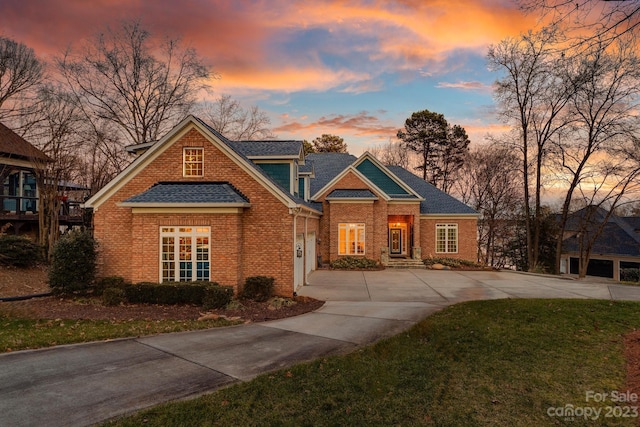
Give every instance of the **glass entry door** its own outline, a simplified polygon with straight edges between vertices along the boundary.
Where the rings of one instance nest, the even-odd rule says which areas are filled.
[[[390,238],[389,236],[390,243],[390,254],[394,255],[398,255],[402,254],[402,247],[403,249],[402,240],[402,228],[390,228]]]

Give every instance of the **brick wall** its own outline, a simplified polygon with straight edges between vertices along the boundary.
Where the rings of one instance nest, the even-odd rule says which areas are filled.
[[[419,219],[419,202],[411,203],[387,203],[379,193],[377,201],[364,201],[360,203],[328,201],[324,198],[335,189],[360,189],[369,188],[359,177],[352,172],[348,172],[345,176],[325,192],[319,200],[323,202],[323,216],[320,221],[321,233],[320,253],[324,262],[330,262],[340,257],[338,253],[338,231],[339,223],[365,223],[365,257],[380,261],[381,247],[388,247],[388,221],[389,215],[400,215],[409,219],[413,218],[414,225],[415,245],[419,245],[421,227]]]
[[[473,261],[477,261],[477,218],[447,218],[443,216],[436,219],[432,218],[423,218],[420,220],[422,233],[421,238],[422,258],[437,257],[446,257]],[[436,224],[446,224],[458,224],[458,253],[436,253]]]
[[[159,280],[159,226],[164,225],[211,226],[211,280],[238,288],[247,277],[258,275],[273,276],[276,280],[276,290],[279,294],[291,296],[293,289],[293,217],[284,204],[195,129],[191,129],[181,135],[150,163],[96,210],[94,220],[95,236],[100,245],[99,272],[102,276],[117,275],[133,282]],[[229,181],[250,200],[251,206],[238,214],[133,214],[131,208],[117,206],[117,203],[144,191],[159,181]],[[204,176],[200,178],[182,176],[182,147],[204,147]],[[309,229],[318,230],[318,219],[307,219]]]

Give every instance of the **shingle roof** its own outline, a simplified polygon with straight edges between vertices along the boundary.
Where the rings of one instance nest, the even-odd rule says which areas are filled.
[[[10,129],[1,123],[0,124],[0,153],[8,155],[33,160],[48,161],[51,159],[40,150],[25,140]]]
[[[638,221],[634,217],[628,218],[619,217],[611,214],[601,233],[595,240],[592,250],[592,254],[615,255],[640,256],[640,235],[635,230]],[[585,233],[587,238],[590,239],[590,235],[596,232],[599,226],[605,218],[607,213],[604,209],[594,206],[589,206],[575,212],[569,216],[565,230],[576,233],[563,241],[563,251],[568,252],[579,252],[578,233]]]
[[[420,210],[421,214],[478,214],[475,210],[448,194],[436,188],[436,187],[403,168],[396,166],[388,166],[389,170],[413,189],[414,191],[422,196],[424,200],[420,202]]]
[[[133,204],[148,204],[152,203],[173,204],[245,204],[249,202],[247,198],[228,182],[159,182],[147,190],[125,200],[124,203]]]
[[[298,170],[299,174],[313,174],[315,169],[314,168],[314,162],[311,160],[307,158],[304,165],[300,165],[298,166]]]
[[[310,191],[311,195],[315,194],[346,168],[357,160],[355,156],[345,153],[312,153],[307,155],[306,159],[312,161],[314,166],[315,178],[310,181],[311,188]]]
[[[244,159],[250,167],[262,176],[273,185],[281,189],[286,196],[296,203],[304,205],[312,209],[322,211],[322,209],[318,209],[317,205],[306,201],[301,198],[291,194],[288,189],[285,189],[260,167],[256,164],[238,147],[238,143],[235,143],[229,140],[217,131],[200,119],[196,117],[192,117],[197,121],[215,135],[238,155]]]
[[[273,140],[267,140],[265,141],[229,141],[229,144],[233,146],[236,150],[241,152],[248,157],[268,157],[272,156],[285,157],[296,157],[300,155],[302,148],[302,141],[288,140],[289,141]]]
[[[377,200],[378,198],[374,193],[367,189],[336,189],[331,192],[326,198],[327,200],[336,199],[364,199]]]

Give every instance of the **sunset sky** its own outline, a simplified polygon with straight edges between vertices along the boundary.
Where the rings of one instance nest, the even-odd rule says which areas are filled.
[[[108,25],[115,26],[123,19],[139,18],[153,36],[180,37],[206,59],[220,79],[212,82],[213,97],[227,93],[247,106],[256,105],[269,115],[274,133],[281,139],[312,139],[324,133],[339,135],[345,139],[351,153],[358,155],[373,146],[396,140],[395,134],[412,112],[427,109],[444,114],[450,123],[463,125],[474,144],[481,143],[487,132],[499,131],[502,127],[492,115],[491,85],[497,76],[487,70],[485,58],[489,45],[533,27],[536,19],[523,16],[511,0],[480,0],[326,1],[265,0],[261,1],[171,0],[0,0],[0,34],[32,47],[40,58],[49,60],[68,47],[77,45]]]

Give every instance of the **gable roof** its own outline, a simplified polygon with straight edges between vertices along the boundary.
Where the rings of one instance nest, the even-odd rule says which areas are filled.
[[[624,218],[612,214],[608,219],[601,233],[595,240],[592,250],[592,254],[640,256],[640,233],[635,231],[640,220],[638,217]],[[588,206],[570,214],[565,229],[574,233],[563,241],[563,251],[570,252],[579,252],[579,233],[594,233],[606,217],[607,211],[597,206]]]
[[[318,197],[329,188],[332,184],[336,183],[350,172],[354,174],[365,183],[379,193],[385,200],[400,199],[406,200],[410,199],[421,200],[420,194],[415,193],[413,189],[403,182],[373,156],[366,151],[362,156],[332,177],[321,187],[317,190],[311,192],[313,198]]]
[[[193,128],[195,128],[235,163],[286,205],[290,208],[297,208],[302,205],[315,211],[315,207],[292,195],[278,184],[263,170],[249,159],[244,153],[231,142],[204,122],[190,114],[161,139],[133,161],[128,167],[93,196],[85,202],[85,207],[97,208],[106,200],[128,182],[141,170],[162,153],[175,139]]]
[[[420,214],[446,214],[469,215],[478,215],[478,212],[450,195],[438,189],[430,183],[425,181],[419,177],[403,168],[398,166],[387,166],[391,171],[424,198],[420,203]]]
[[[227,182],[159,182],[143,192],[125,200],[120,204],[123,206],[156,206],[189,205],[209,206],[228,205],[249,207],[249,200],[231,184]]]
[[[365,157],[367,158],[359,159],[354,167],[378,187],[388,195],[392,197],[399,196],[402,198],[407,198],[410,194],[408,190],[402,187],[399,183],[390,176],[379,166],[374,163],[371,158]]]
[[[29,160],[50,161],[51,159],[43,152],[28,142],[3,124],[0,122],[0,155],[25,159]]]

